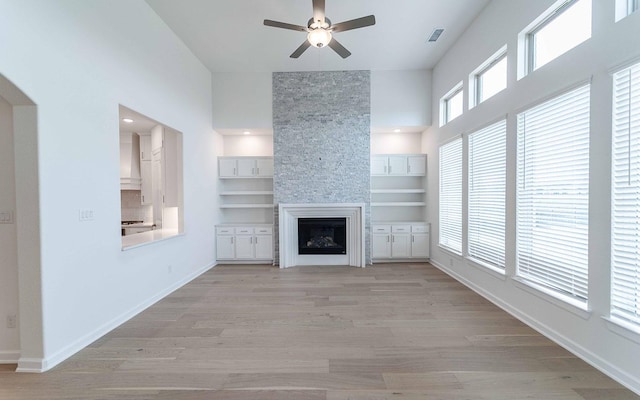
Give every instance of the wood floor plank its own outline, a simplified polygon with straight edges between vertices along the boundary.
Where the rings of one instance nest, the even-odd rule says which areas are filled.
[[[311,400],[508,400],[533,399],[556,400],[631,400],[639,397],[427,263],[380,264],[365,269],[317,266],[282,270],[265,265],[241,265],[217,266],[130,320],[45,374],[14,373],[15,365],[0,366],[0,400],[218,400],[222,399]]]

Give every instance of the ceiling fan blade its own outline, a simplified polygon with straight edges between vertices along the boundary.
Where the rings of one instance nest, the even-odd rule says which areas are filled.
[[[305,52],[311,45],[309,41],[307,40],[305,40],[290,56],[290,58],[297,58]]]
[[[264,25],[273,27],[286,29],[298,31],[307,32],[308,30],[307,28],[299,25],[291,24],[265,19],[264,21]]]
[[[374,15],[370,15],[368,16],[359,18],[339,23],[335,24],[331,26],[331,32],[342,32],[350,30],[374,25],[376,21]]]
[[[330,47],[343,58],[347,58],[352,54],[348,50],[337,41],[333,37],[332,39],[328,44],[329,48]]]
[[[315,22],[319,21],[324,23],[325,19],[325,0],[313,0],[313,18]]]

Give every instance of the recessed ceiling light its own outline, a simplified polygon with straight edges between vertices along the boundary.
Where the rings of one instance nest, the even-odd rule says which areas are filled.
[[[392,132],[396,133],[400,133],[401,131],[401,129],[394,129],[394,131]]]
[[[134,120],[129,118],[123,118],[122,121],[126,123],[130,123],[134,122]]]
[[[249,131],[244,131],[243,134],[246,135],[250,135],[251,132]]]

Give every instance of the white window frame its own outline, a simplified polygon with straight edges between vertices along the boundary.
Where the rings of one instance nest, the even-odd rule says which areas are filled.
[[[640,333],[640,257],[637,252],[640,245],[640,235],[636,233],[640,227],[640,219],[634,216],[640,211],[640,201],[637,200],[640,193],[640,181],[637,177],[640,164],[640,62],[622,69],[613,74],[612,162],[611,173],[612,188],[611,194],[611,279],[610,320],[636,333]]]
[[[478,105],[482,102],[493,96],[506,88],[508,83],[507,81],[507,77],[505,77],[505,87],[491,96],[483,99],[482,96],[482,91],[481,78],[485,73],[507,57],[507,46],[505,45],[490,57],[471,73],[469,77],[469,86],[472,90],[473,95],[470,98],[470,109]]]
[[[506,162],[507,158],[506,145],[506,118],[467,135],[468,152],[467,172],[468,176],[467,233],[466,254],[468,259],[475,263],[488,268],[501,274],[505,274],[506,232]],[[497,197],[501,197],[502,204],[498,203]],[[487,245],[491,240],[495,243]],[[476,151],[482,151],[479,155]],[[484,244],[480,237],[484,238]]]
[[[439,209],[438,213],[439,223],[439,230],[438,246],[457,255],[462,255],[463,243],[463,220],[462,216],[463,204],[463,159],[464,145],[462,136],[457,136],[451,140],[440,145],[439,148]],[[454,160],[444,160],[444,151],[456,157]],[[450,213],[446,213],[443,211],[455,207],[454,213],[459,215],[454,219]],[[454,182],[445,182],[445,178],[453,178]],[[453,204],[444,204],[447,199],[452,200]],[[453,169],[457,170],[457,177],[454,170],[452,174],[449,169]],[[442,232],[453,232],[449,235]],[[454,186],[451,192],[452,183]]]
[[[590,2],[593,0],[559,0],[536,19],[518,35],[518,79],[521,79],[536,69],[535,64],[535,47],[534,43],[536,34],[579,1],[586,1]],[[569,48],[563,53],[558,55],[557,58],[564,54],[573,48]],[[592,30],[592,21],[589,22]]]
[[[440,126],[443,126],[452,120],[458,117],[464,113],[464,99],[463,82],[459,82],[448,92],[441,98],[440,103]],[[462,111],[460,115],[451,118],[449,105],[451,99],[459,94],[463,95],[462,96]]]
[[[546,101],[531,107],[517,115],[518,122],[516,215],[517,225],[516,279],[543,293],[583,310],[588,310],[588,260],[589,166],[591,85],[587,83],[567,91]],[[565,158],[573,162],[559,167],[557,162]],[[586,227],[578,221],[586,217]],[[550,181],[550,173],[556,174],[556,178]],[[565,149],[570,151],[564,154],[558,152]],[[586,115],[587,121],[577,118]]]

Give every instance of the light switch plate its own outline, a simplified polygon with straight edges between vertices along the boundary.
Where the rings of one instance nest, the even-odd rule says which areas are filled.
[[[0,224],[14,224],[13,211],[0,211]]]
[[[93,221],[94,219],[94,210],[90,209],[80,209],[79,212],[79,220],[80,222]]]

